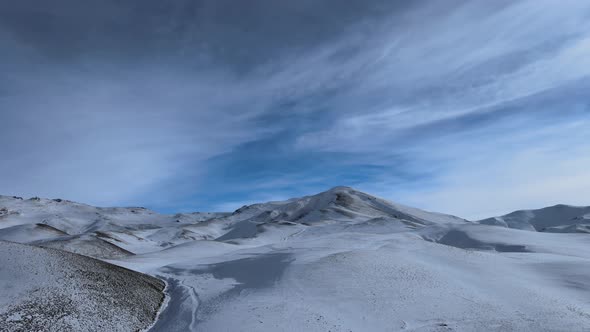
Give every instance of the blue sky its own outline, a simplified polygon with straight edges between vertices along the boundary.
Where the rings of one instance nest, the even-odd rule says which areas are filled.
[[[25,0],[0,4],[0,124],[0,192],[11,195],[60,197],[98,205],[142,205],[161,211],[232,210],[246,204],[316,193],[337,185],[347,185],[401,203],[469,218],[481,218],[523,208],[533,208],[560,203],[590,205],[590,3],[583,1],[387,1],[383,0],[319,1],[254,0],[248,3],[227,0],[117,1],[80,2],[64,0],[47,3]]]

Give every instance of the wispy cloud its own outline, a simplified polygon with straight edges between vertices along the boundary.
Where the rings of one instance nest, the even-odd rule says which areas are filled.
[[[536,208],[563,203],[577,205],[587,205],[590,185],[590,178],[587,171],[590,166],[590,146],[578,142],[587,142],[590,137],[586,129],[589,117],[582,121],[577,121],[541,128],[533,128],[523,133],[517,133],[508,137],[476,139],[477,144],[472,144],[452,142],[456,146],[422,159],[426,162],[439,162],[445,164],[444,171],[439,174],[435,182],[404,192],[381,188],[384,195],[401,197],[408,203],[422,206],[434,210],[451,212],[475,219],[503,214],[519,209]]]
[[[557,200],[578,202],[570,192],[583,190],[574,183],[586,184],[581,169],[590,166],[584,155],[590,145],[582,132],[589,119],[590,35],[590,4],[580,1],[552,1],[436,2],[352,1],[284,1],[258,0],[246,5],[224,0],[180,1],[164,4],[157,1],[107,2],[92,8],[67,0],[33,6],[31,1],[0,4],[0,36],[4,42],[0,54],[0,67],[5,79],[0,84],[0,147],[3,153],[0,169],[0,188],[5,193],[64,197],[101,205],[144,204],[163,210],[229,208],[242,203],[307,194],[341,184],[355,186],[405,203],[471,217],[517,207],[536,206]],[[501,191],[498,184],[513,185],[508,194],[492,197]],[[544,177],[543,186],[533,183],[535,177]]]

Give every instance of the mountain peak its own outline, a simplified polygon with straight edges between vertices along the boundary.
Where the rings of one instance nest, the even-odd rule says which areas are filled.
[[[350,191],[359,191],[351,187],[347,186],[336,186],[326,191],[327,192],[333,192]]]
[[[393,203],[388,201],[362,192],[347,186],[336,186],[326,191],[313,195],[290,199],[285,201],[256,204],[236,211],[233,215],[233,220],[250,220],[259,223],[272,223],[291,222],[303,224],[315,224],[335,221],[353,224],[362,223],[375,219],[382,219],[402,221],[407,224],[417,227],[435,223],[448,223],[465,222],[465,220],[457,217],[437,213],[433,213]]]

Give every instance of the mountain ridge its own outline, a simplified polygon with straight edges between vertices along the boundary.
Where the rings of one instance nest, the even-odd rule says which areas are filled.
[[[381,330],[408,327],[426,331],[441,331],[449,326],[454,330],[579,330],[588,323],[586,316],[577,314],[587,309],[590,266],[587,252],[588,238],[577,234],[553,234],[535,229],[547,220],[558,224],[562,233],[578,232],[579,225],[571,226],[572,221],[583,223],[587,221],[585,211],[562,205],[541,211],[524,211],[502,219],[531,226],[514,229],[497,221],[475,222],[449,215],[421,210],[388,201],[341,185],[315,195],[245,206],[231,213],[205,213],[164,215],[142,208],[99,208],[63,200],[0,198],[0,239],[25,243],[42,260],[46,252],[59,253],[74,252],[166,280],[167,301],[151,331],[225,330],[274,331],[280,326],[299,326],[308,331],[343,330]],[[49,279],[61,280],[60,269],[48,270]],[[8,265],[6,271],[15,274],[26,261],[19,265]],[[104,287],[115,287],[116,280],[107,276]],[[25,289],[33,289],[39,283],[25,280]],[[35,297],[27,293],[13,301],[26,301]],[[334,310],[334,303],[343,304],[346,311]],[[368,318],[359,326],[358,315]],[[7,303],[0,310],[12,310]],[[567,217],[554,219],[560,212]],[[43,293],[52,291],[42,286]]]
[[[590,206],[578,206],[562,204],[558,204],[538,209],[519,210],[500,216],[483,219],[477,222],[481,224],[498,226],[533,231],[562,233],[567,232],[590,233]]]

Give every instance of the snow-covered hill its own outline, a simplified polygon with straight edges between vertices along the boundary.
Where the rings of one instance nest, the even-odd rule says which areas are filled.
[[[245,206],[231,213],[206,213],[163,215],[141,208],[98,208],[66,201],[0,197],[0,238],[99,257],[111,263],[167,280],[169,301],[151,331],[480,331],[587,331],[590,323],[590,236],[578,233],[589,219],[588,208],[559,206],[473,222],[457,217],[415,209],[383,200],[347,187],[337,187],[316,195]]]
[[[181,243],[209,237],[208,232],[199,232],[198,224],[209,219],[228,215],[221,213],[198,213],[162,215],[141,207],[123,208],[101,208],[59,199],[32,198],[28,199],[11,196],[0,196],[0,240],[17,242],[62,249],[98,258],[111,258],[146,252],[155,251]]]
[[[139,331],[151,325],[164,298],[163,294],[164,284],[158,279],[90,258],[62,251],[0,241],[0,331]]]
[[[349,187],[336,187],[316,195],[292,199],[280,202],[272,202],[245,206],[237,210],[233,215],[240,215],[251,216],[259,222],[292,222],[306,224],[312,224],[320,222],[362,222],[377,218],[388,218],[395,222],[400,222],[411,227],[423,226],[438,223],[450,223],[465,222],[464,219],[444,214],[428,212],[394,203],[366,194]]]
[[[259,222],[292,222],[306,224],[312,224],[320,222],[361,222],[376,218],[388,218],[394,221],[403,223],[411,227],[422,226],[437,223],[463,223],[464,219],[444,214],[428,212],[394,203],[375,197],[348,187],[340,186],[315,195],[283,201],[258,204],[243,207],[234,212],[234,216],[239,215],[241,219],[252,218]]]
[[[337,187],[319,194],[280,202],[272,202],[242,207],[233,213],[199,213],[164,215],[142,208],[99,208],[60,199],[47,199],[37,198],[25,199],[0,195],[0,240],[13,241],[66,250],[98,258],[116,258],[136,254],[155,252],[187,242],[198,240],[214,240],[225,241],[253,237],[270,227],[289,225],[309,226],[336,223],[341,226],[372,227],[382,224],[399,229],[413,229],[437,223],[463,223],[467,221],[457,217],[424,211],[388,202],[347,187]]]
[[[237,210],[230,216],[225,218],[221,221],[225,226],[224,230],[231,230],[216,239],[225,240],[253,237],[263,230],[265,226],[280,225],[290,225],[319,226],[329,224],[335,224],[341,227],[359,227],[377,224],[386,224],[388,228],[395,227],[400,230],[405,229],[414,229],[434,224],[463,223],[468,221],[454,216],[429,212],[393,203],[387,201],[347,187],[336,187],[324,192],[310,196],[283,201],[263,203],[243,207]],[[219,224],[219,220],[214,221]]]
[[[564,233],[590,233],[590,207],[583,207],[564,205],[562,204],[535,210],[522,210],[513,212],[503,216],[490,218],[479,221],[481,224],[501,226],[511,228],[535,231],[543,232]]]

